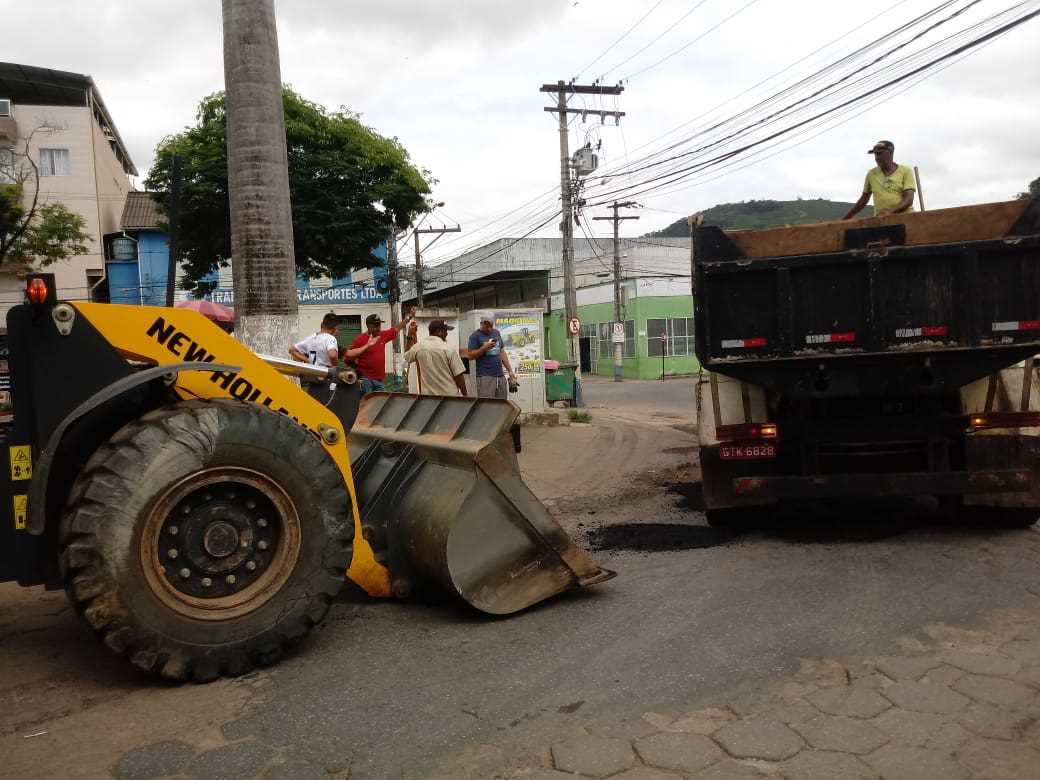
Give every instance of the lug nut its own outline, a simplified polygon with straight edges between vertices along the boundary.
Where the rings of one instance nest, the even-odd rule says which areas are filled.
[[[247,509],[253,510],[256,507],[256,505],[255,501],[249,500],[247,500],[245,505]]]
[[[184,515],[190,514],[191,510],[190,506],[185,505],[181,510]]]
[[[187,579],[189,578],[191,573],[190,570],[186,568],[182,568],[179,573],[182,578]]]
[[[203,497],[204,501],[208,502],[212,500],[212,494],[207,492],[208,493],[205,493]]]
[[[263,518],[261,518],[257,520],[257,525],[261,528],[266,528],[268,524],[267,520]]]
[[[247,561],[246,566],[247,570],[251,571],[255,571],[257,567],[256,563],[253,561]]]
[[[170,549],[168,552],[168,557],[172,559],[176,559],[178,556],[178,550],[176,549]]]
[[[236,583],[236,579],[235,575],[228,575],[226,578],[226,583],[229,585],[233,585]]]
[[[212,585],[212,581],[210,578],[206,577],[201,580],[201,584],[204,588],[208,588]]]
[[[258,542],[257,547],[262,551],[266,550],[268,547],[268,542],[262,540]]]
[[[175,526],[170,526],[168,529],[168,533],[173,536],[177,535],[179,531],[178,527],[174,525]]]
[[[234,500],[235,499],[237,494],[236,493],[232,491],[227,494],[227,498],[230,500]]]

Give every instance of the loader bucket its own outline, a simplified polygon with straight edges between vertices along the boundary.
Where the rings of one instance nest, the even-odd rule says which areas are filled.
[[[509,430],[519,412],[513,403],[503,400],[374,393],[364,398],[348,441],[364,536],[370,542],[378,560],[389,568],[395,595],[403,596],[420,584],[434,584],[458,595],[477,609],[493,614],[514,613],[575,586],[588,586],[612,578],[615,574],[596,565],[561,528],[521,478]]]

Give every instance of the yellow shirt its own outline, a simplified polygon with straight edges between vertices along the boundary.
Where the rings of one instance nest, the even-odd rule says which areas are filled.
[[[890,176],[886,176],[879,167],[872,168],[866,175],[863,192],[872,194],[875,216],[888,213],[898,206],[902,199],[904,190],[916,190],[916,184],[912,168],[899,164],[896,169]],[[906,211],[914,211],[912,205]]]

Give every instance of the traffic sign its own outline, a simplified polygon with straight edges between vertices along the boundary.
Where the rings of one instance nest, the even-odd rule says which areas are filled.
[[[612,343],[617,344],[623,344],[625,340],[625,327],[624,323],[617,322],[612,324]]]
[[[580,319],[577,317],[571,317],[568,322],[568,329],[571,334],[576,335],[580,334],[581,326]]]

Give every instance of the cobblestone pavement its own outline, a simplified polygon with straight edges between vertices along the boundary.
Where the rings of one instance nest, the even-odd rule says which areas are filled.
[[[504,750],[473,751],[440,768],[432,777],[487,777],[538,780],[600,778],[627,780],[782,778],[789,780],[846,780],[873,778],[920,780],[959,780],[963,779],[1018,780],[1040,777],[1040,611],[1006,610],[992,615],[985,630],[967,630],[941,625],[926,627],[927,641],[907,640],[897,655],[836,660],[803,660],[798,672],[772,680],[765,695],[735,699],[717,707],[650,712],[630,721],[588,721],[558,740],[531,747],[526,766],[502,767],[501,762],[519,762]]]

